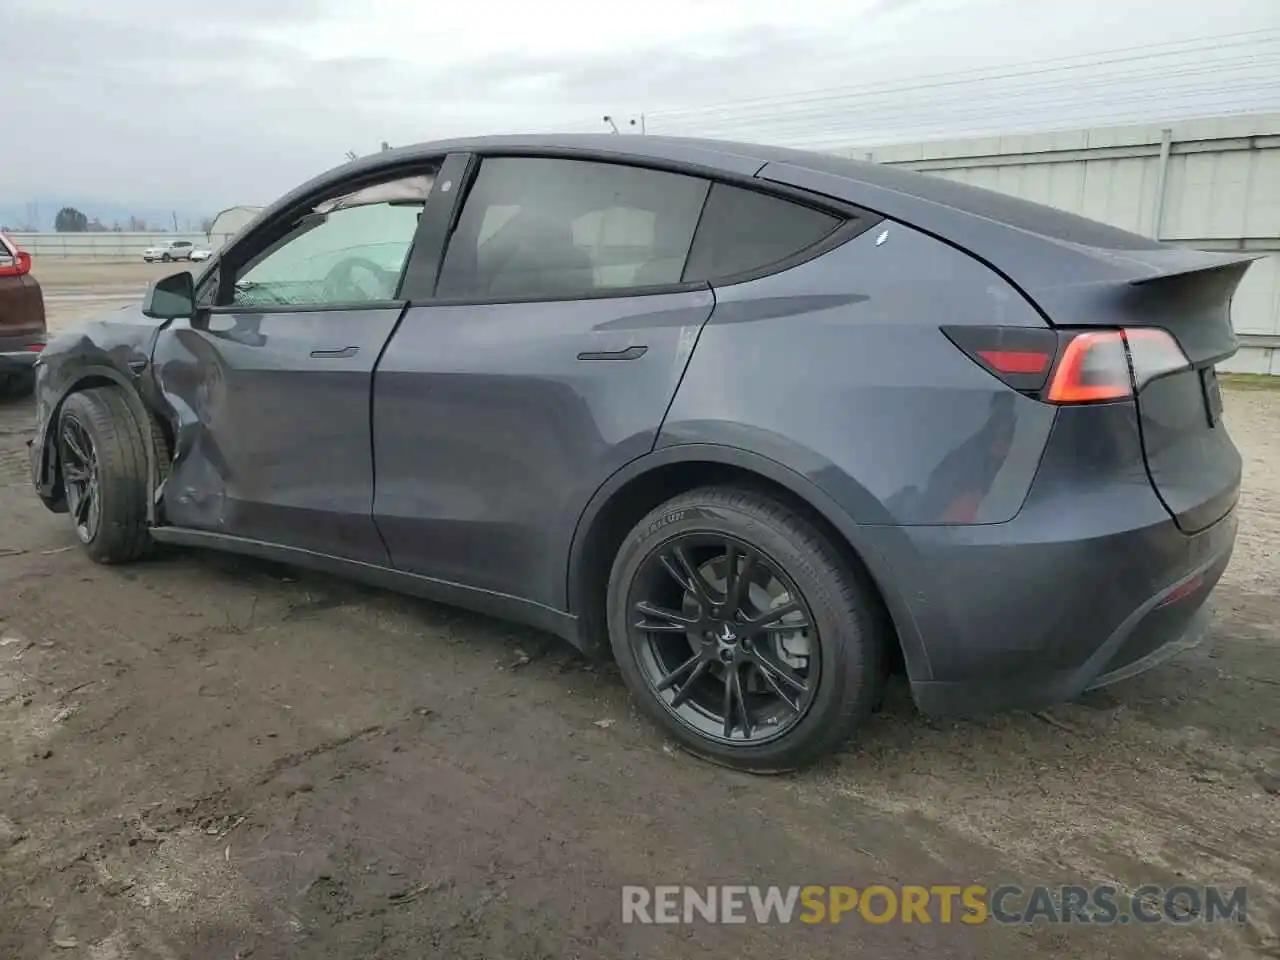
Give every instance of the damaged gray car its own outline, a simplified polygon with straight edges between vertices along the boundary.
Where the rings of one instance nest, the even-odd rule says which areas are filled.
[[[1181,249],[1035,204],[904,170],[781,148],[657,137],[493,137],[392,149],[343,166],[302,186],[259,215],[204,267],[159,279],[143,302],[57,335],[38,358],[32,481],[49,509],[67,514],[89,556],[105,564],[139,559],[157,542],[240,552],[361,580],[552,630],[589,653],[611,652],[642,710],[688,751],[749,771],[790,770],[838,747],[877,704],[887,674],[902,671],[921,710],[942,714],[1049,705],[1146,670],[1197,640],[1235,539],[1241,460],[1224,426],[1215,364],[1237,349],[1228,306],[1250,258]]]

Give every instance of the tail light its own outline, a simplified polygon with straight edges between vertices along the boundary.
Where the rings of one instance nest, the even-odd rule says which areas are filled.
[[[1131,397],[1153,378],[1192,366],[1172,335],[1159,328],[1137,328],[1076,330],[992,327],[945,327],[942,332],[971,359],[1014,389],[1052,403],[1071,404],[1113,401]]]
[[[18,251],[14,257],[6,257],[4,262],[0,262],[0,277],[21,276],[30,272],[32,262],[30,254],[24,251]],[[5,249],[0,245],[0,250]]]

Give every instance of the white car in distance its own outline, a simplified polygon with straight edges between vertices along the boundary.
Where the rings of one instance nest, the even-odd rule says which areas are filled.
[[[190,241],[180,240],[168,240],[146,249],[143,253],[143,259],[147,262],[161,261],[168,262],[179,260],[192,260],[193,245]]]

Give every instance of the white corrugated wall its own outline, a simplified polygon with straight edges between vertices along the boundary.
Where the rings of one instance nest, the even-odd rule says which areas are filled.
[[[1170,242],[1205,249],[1256,252],[1264,256],[1249,269],[1232,304],[1233,322],[1244,346],[1223,369],[1280,375],[1280,115],[1266,115],[1188,121],[1162,125],[1122,127],[839,150],[849,156],[908,167],[1043,203]]]

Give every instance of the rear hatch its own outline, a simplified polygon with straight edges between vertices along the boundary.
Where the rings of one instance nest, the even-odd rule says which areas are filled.
[[[1173,247],[1095,253],[1131,275],[1127,280],[1108,279],[1071,291],[1058,291],[1064,303],[1069,295],[1075,309],[1049,311],[1050,320],[1064,325],[1122,327],[1131,331],[1155,328],[1172,335],[1184,357],[1152,356],[1140,335],[1127,334],[1142,441],[1148,473],[1158,495],[1183,532],[1192,533],[1207,528],[1231,510],[1238,497],[1242,461],[1222,422],[1222,397],[1214,364],[1234,354],[1239,345],[1230,320],[1231,298],[1254,257],[1205,253]]]

